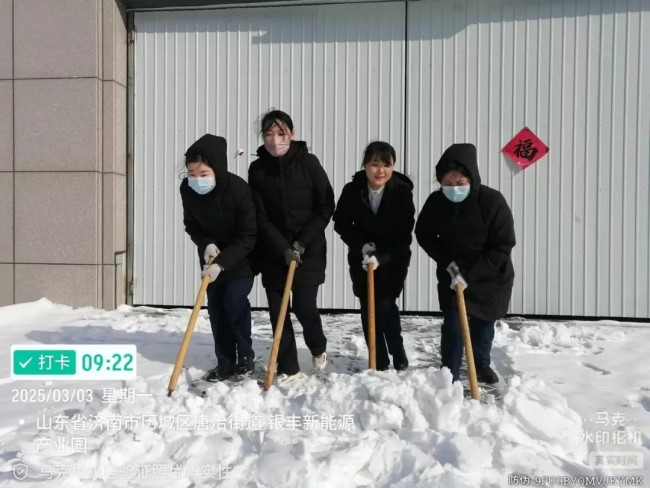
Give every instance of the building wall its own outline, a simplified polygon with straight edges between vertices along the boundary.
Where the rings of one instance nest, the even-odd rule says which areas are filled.
[[[476,143],[482,182],[501,191],[513,210],[517,242],[513,255],[516,274],[510,313],[527,314],[650,318],[650,96],[650,1],[555,0],[542,2],[535,0],[430,0],[408,3],[408,130],[406,150],[420,205],[436,186],[433,166],[444,148],[456,141],[470,141]],[[412,263],[405,294],[409,311],[437,308],[435,270],[425,253],[419,250]],[[523,172],[501,153],[502,148],[526,125],[550,147],[549,154]]]
[[[0,305],[29,301],[43,297],[69,305],[111,308],[125,301],[126,199],[126,76],[127,61],[126,16],[123,6],[114,0],[0,0]]]
[[[398,169],[403,171],[404,97],[404,1],[370,4],[240,8],[199,11],[167,11],[135,12],[135,25],[133,106],[134,110],[134,226],[134,304],[192,305],[197,293],[199,270],[195,244],[184,233],[179,187],[184,152],[194,140],[208,132],[226,137],[229,145],[229,170],[245,179],[261,141],[256,127],[261,115],[272,106],[287,111],[293,118],[297,138],[305,141],[322,162],[337,195],[359,168],[364,148],[369,141],[379,139],[390,141],[398,153]],[[326,232],[328,243],[327,280],[320,290],[319,305],[325,308],[356,308],[347,267],[347,248],[330,225]],[[266,307],[266,298],[259,279],[250,297],[254,306]],[[234,155],[240,147],[245,152],[240,158]]]
[[[328,103],[334,116],[320,127],[318,117],[298,114],[305,138],[325,161],[343,162],[343,169],[333,175],[338,194],[346,172],[356,166],[361,141],[347,126],[363,127],[365,137],[384,137],[396,143],[405,168],[416,182],[418,206],[435,186],[430,168],[446,145],[457,140],[476,139],[486,183],[502,190],[514,210],[519,241],[514,255],[517,277],[511,312],[522,313],[650,317],[650,98],[642,95],[650,80],[650,4],[643,0],[523,2],[512,0],[434,0],[386,4],[383,8],[404,6],[362,32],[349,22],[328,28],[327,15],[318,18],[311,36],[323,51],[313,51],[325,74],[315,82],[334,87],[334,97],[316,85],[318,103]],[[111,308],[125,300],[127,232],[126,161],[127,48],[125,8],[116,0],[0,0],[0,305],[47,297],[57,302]],[[390,116],[401,114],[407,123],[373,128],[377,116],[339,121],[351,89],[365,91],[369,99],[388,87],[349,83],[357,68],[354,56],[369,58],[350,41],[368,40],[371,31],[380,42],[378,69],[392,62],[396,71],[407,67],[403,85],[391,79],[403,99],[392,94]],[[500,147],[524,125],[530,126],[551,148],[549,155],[532,168],[520,173],[501,157]],[[434,270],[421,251],[415,255],[403,305],[407,310],[436,310]],[[331,264],[346,252],[333,236],[329,275],[321,305],[351,307],[346,269]],[[310,60],[308,51],[294,42],[299,33],[284,29],[279,37],[271,31],[255,39],[275,50],[295,49]],[[278,87],[302,87],[286,66],[272,76]],[[183,297],[195,295],[195,263],[182,275]],[[235,22],[221,45],[240,50],[239,24]],[[189,23],[169,33],[152,33],[168,43],[188,34]],[[247,133],[246,150],[254,149],[253,116],[239,122]],[[394,24],[395,14],[405,21],[404,29]],[[245,171],[246,160],[238,160],[238,172]],[[191,248],[183,259],[195,261]],[[177,192],[176,180],[168,191]],[[162,303],[179,304],[175,298]]]
[[[650,97],[644,96],[643,87],[650,86],[650,3],[646,1],[425,0],[421,1],[136,12],[135,17],[135,214],[134,302],[190,306],[198,288],[195,250],[182,231],[178,186],[183,150],[207,130],[227,136],[232,152],[243,147],[246,156],[232,159],[231,170],[244,176],[260,139],[255,134],[255,119],[269,107],[284,108],[294,116],[299,138],[305,138],[330,175],[337,196],[359,163],[364,145],[377,138],[388,140],[398,148],[398,167],[413,179],[418,210],[436,186],[434,167],[444,149],[454,142],[475,142],[484,183],[501,191],[512,208],[518,242],[513,254],[516,276],[510,313],[650,318]],[[435,265],[416,244],[402,305],[406,311],[438,311]],[[355,308],[345,260],[345,247],[329,226],[328,278],[321,290],[319,305],[330,308]],[[550,147],[550,153],[524,172],[503,156],[500,149],[526,125]],[[253,303],[263,305],[263,294],[258,290]]]

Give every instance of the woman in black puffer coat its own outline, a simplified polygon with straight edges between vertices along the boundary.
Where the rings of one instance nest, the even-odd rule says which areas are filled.
[[[362,165],[364,169],[356,173],[350,183],[346,184],[339,199],[334,216],[335,230],[348,246],[348,260],[354,294],[360,299],[362,324],[365,337],[368,342],[367,315],[368,308],[367,291],[367,264],[372,261],[375,267],[376,349],[378,370],[387,370],[390,364],[389,352],[393,359],[393,365],[397,371],[408,368],[408,361],[403,345],[399,312],[396,301],[402,291],[410,262],[412,235],[415,219],[415,210],[413,202],[413,184],[408,177],[393,170],[396,156],[394,148],[386,142],[377,141],[370,144],[365,151]]]
[[[298,263],[292,288],[293,296],[285,321],[279,352],[277,370],[280,382],[300,373],[294,332],[290,318],[292,310],[303,327],[305,341],[313,357],[313,365],[318,370],[325,369],[327,362],[325,338],[317,305],[318,288],[325,281],[326,255],[327,247],[325,232],[334,210],[334,199],[333,190],[327,176],[317,157],[309,153],[305,142],[293,140],[293,122],[287,113],[276,110],[268,113],[262,118],[261,131],[264,143],[258,150],[258,158],[249,166],[249,182],[257,209],[258,243],[255,253],[255,262],[262,275],[262,282],[266,291],[272,324],[275,330],[289,264],[292,260]]]
[[[487,383],[498,383],[498,376],[490,367],[490,355],[494,334],[495,321],[505,315],[508,309],[514,280],[514,270],[510,252],[516,243],[512,213],[503,195],[496,190],[481,184],[475,145],[465,143],[452,145],[443,154],[436,167],[436,176],[442,187],[428,197],[418,219],[415,232],[419,244],[437,264],[438,291],[439,303],[444,316],[441,341],[442,365],[450,369],[454,381],[459,378],[463,349],[456,298],[453,288],[458,284],[465,288],[464,295],[469,322],[471,339],[478,380]]]
[[[227,171],[227,146],[224,138],[206,134],[189,147],[185,155],[188,177],[183,179],[180,188],[184,213],[185,230],[196,245],[201,266],[204,267],[202,276],[210,275],[210,284],[207,289],[208,307],[218,365],[206,376],[209,381],[224,380],[236,373],[252,373],[254,366],[254,354],[251,335],[251,311],[248,296],[252,288],[254,277],[249,257],[255,246],[257,233],[254,202],[249,188],[243,179]],[[215,258],[214,264],[206,268],[205,263],[211,258]]]

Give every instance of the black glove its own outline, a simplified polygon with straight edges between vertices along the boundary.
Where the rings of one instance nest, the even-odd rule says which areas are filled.
[[[294,261],[298,264],[302,263],[299,252],[295,250],[290,248],[291,249],[287,249],[284,253],[284,258],[287,265],[288,266],[290,265],[292,261]]]

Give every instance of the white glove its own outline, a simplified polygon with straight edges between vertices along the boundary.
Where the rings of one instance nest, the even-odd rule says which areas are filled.
[[[454,290],[456,289],[456,285],[460,284],[464,291],[468,286],[468,284],[462,275],[458,266],[456,262],[452,261],[447,268],[447,270],[451,277],[451,284],[450,288]]]
[[[204,262],[206,263],[208,262],[210,257],[216,258],[219,255],[220,251],[217,246],[213,243],[206,245],[206,247],[204,253]]]
[[[367,271],[368,267],[368,263],[369,265],[371,263],[374,264],[374,269],[375,271],[379,267],[379,263],[376,257],[375,256],[371,256],[365,255],[364,260],[363,258],[362,265],[363,269]]]
[[[361,251],[364,256],[367,256],[372,254],[376,252],[376,248],[375,244],[371,242],[372,243],[367,243],[363,245]]]
[[[223,269],[217,264],[213,264],[209,266],[205,265],[201,274],[201,278],[204,278],[205,276],[209,276],[209,282],[211,283],[215,281]]]

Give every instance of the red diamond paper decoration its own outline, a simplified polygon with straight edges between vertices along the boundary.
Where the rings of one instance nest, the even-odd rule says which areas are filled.
[[[548,153],[549,149],[530,129],[524,127],[510,142],[503,147],[502,152],[519,166],[524,169],[532,165]]]

